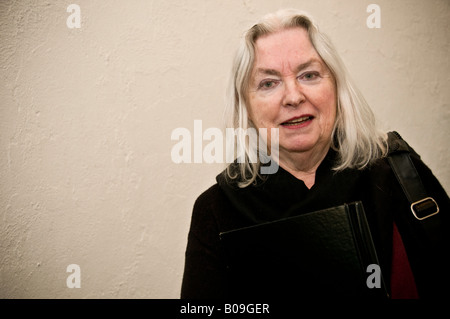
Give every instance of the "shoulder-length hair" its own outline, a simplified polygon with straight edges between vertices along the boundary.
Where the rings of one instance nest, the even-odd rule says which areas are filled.
[[[386,155],[387,149],[387,135],[377,129],[373,112],[360,92],[353,83],[344,64],[332,43],[325,34],[321,32],[311,16],[305,12],[292,9],[284,9],[265,16],[246,32],[235,55],[228,87],[225,114],[226,126],[236,129],[240,128],[244,130],[254,126],[248,117],[247,106],[247,93],[252,74],[255,57],[255,44],[258,38],[285,29],[298,27],[306,30],[312,45],[329,69],[335,80],[337,95],[337,114],[331,138],[331,147],[338,152],[338,159],[333,170],[339,171],[349,168],[363,169],[374,160]],[[257,177],[261,177],[258,171],[262,163],[249,161],[250,148],[248,143],[245,147],[245,159],[236,164],[228,166],[226,172],[229,179],[238,180],[239,187],[245,187],[256,181]]]

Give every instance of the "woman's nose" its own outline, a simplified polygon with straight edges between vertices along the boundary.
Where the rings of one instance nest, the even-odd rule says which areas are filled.
[[[283,106],[292,107],[298,107],[305,99],[301,86],[296,79],[295,80],[285,81],[284,85],[284,89]]]

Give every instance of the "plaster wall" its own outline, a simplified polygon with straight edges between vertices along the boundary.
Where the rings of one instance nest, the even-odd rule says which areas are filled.
[[[175,128],[184,127],[192,131],[194,120],[202,119],[203,129],[211,127],[222,128],[222,114],[225,88],[232,57],[242,32],[261,16],[282,7],[293,7],[309,11],[336,45],[352,75],[385,129],[399,131],[422,157],[449,192],[450,188],[449,148],[450,116],[450,38],[449,34],[450,4],[448,0],[375,1],[381,7],[381,28],[368,29],[366,8],[373,1],[355,0],[290,0],[280,1],[250,0],[210,1],[204,0],[102,1],[14,1],[2,0],[0,7],[0,298],[178,298],[180,289],[191,210],[196,197],[215,182],[215,176],[224,168],[224,164],[175,164],[171,158],[171,133]],[[75,263],[81,268],[81,288],[68,288],[66,267]],[[81,28],[67,27],[67,7],[74,2],[81,8]]]

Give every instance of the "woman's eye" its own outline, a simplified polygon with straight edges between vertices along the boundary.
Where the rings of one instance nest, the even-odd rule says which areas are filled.
[[[276,81],[268,80],[269,81],[264,81],[260,83],[259,88],[262,89],[269,89],[275,86],[276,85]]]
[[[308,72],[300,76],[300,78],[301,80],[310,81],[316,80],[319,76],[319,73],[317,72]]]

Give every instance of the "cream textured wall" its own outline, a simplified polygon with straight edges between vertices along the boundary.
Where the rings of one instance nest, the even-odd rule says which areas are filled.
[[[384,127],[398,130],[422,156],[446,189],[450,190],[449,146],[450,118],[450,91],[449,38],[450,4],[449,0],[373,0],[291,0],[281,1],[249,0],[212,1],[202,0],[106,1],[12,1],[2,0],[0,4],[0,254],[0,298],[178,298],[184,263],[184,253],[192,206],[197,196],[214,182],[214,178],[223,168],[223,164],[174,164],[171,159],[171,131],[179,126],[193,130],[194,119],[203,119],[203,129],[221,126],[224,90],[232,55],[242,31],[262,15],[282,7],[295,7],[309,11],[333,40],[347,65]],[[381,29],[369,29],[366,25],[367,7],[372,2],[381,7]],[[67,8],[73,2],[81,7],[81,28],[69,29],[66,24]],[[68,288],[66,266],[77,263],[81,268],[81,288]]]

